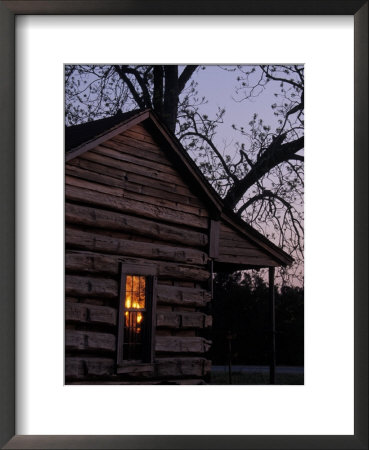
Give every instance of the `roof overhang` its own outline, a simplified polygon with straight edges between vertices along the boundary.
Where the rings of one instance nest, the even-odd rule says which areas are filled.
[[[244,236],[246,240],[251,242],[261,249],[261,250],[277,262],[276,266],[287,266],[293,263],[293,258],[255,229],[244,221],[236,214],[232,211],[226,208],[224,208],[221,215],[221,219]],[[245,264],[245,268],[259,269],[263,266],[252,266]]]

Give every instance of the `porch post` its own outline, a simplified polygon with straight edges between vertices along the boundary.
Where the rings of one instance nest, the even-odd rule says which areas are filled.
[[[275,267],[269,267],[269,318],[270,340],[270,384],[275,384],[276,359],[276,353],[275,336],[276,332],[275,325],[275,296],[274,281]]]

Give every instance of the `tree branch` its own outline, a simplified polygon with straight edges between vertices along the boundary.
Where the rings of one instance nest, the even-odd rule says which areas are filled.
[[[219,159],[222,165],[224,170],[227,174],[234,182],[238,181],[237,177],[233,174],[231,173],[229,168],[223,157],[219,151],[208,137],[202,134],[197,131],[193,132],[187,132],[181,135],[179,140],[180,140],[187,136],[195,136],[200,138],[206,142],[209,146],[215,153]]]
[[[114,67],[117,73],[121,79],[125,82],[129,89],[133,97],[140,109],[145,109],[145,103],[135,88],[133,84],[129,78],[123,70],[119,65],[114,65]]]
[[[142,95],[144,100],[145,107],[147,108],[151,108],[152,106],[150,95],[147,85],[143,79],[142,78],[140,73],[137,69],[128,67],[127,65],[123,65],[122,64],[121,69],[124,73],[132,74],[135,78],[139,85],[142,91]]]
[[[295,154],[304,147],[304,138],[300,137],[294,141],[281,145],[280,143],[283,136],[278,136],[270,145],[257,161],[245,177],[235,183],[229,190],[224,200],[228,205],[229,207],[233,209],[248,189],[273,168],[282,163],[291,159],[300,159],[301,157]]]
[[[271,75],[268,71],[269,70],[265,70],[264,66],[260,66],[261,69],[264,73],[266,77],[275,81],[279,81],[287,83],[299,89],[303,89],[303,86],[297,83],[292,80],[289,80],[285,78],[276,77]]]
[[[186,84],[189,80],[195,71],[199,66],[197,65],[187,65],[184,69],[180,76],[178,80],[178,88],[179,92],[182,92]]]

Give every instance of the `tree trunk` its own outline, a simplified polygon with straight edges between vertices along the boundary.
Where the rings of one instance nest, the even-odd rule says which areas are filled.
[[[174,132],[176,124],[179,94],[178,83],[178,65],[164,65],[165,79],[164,102],[164,109],[162,117],[170,131]]]
[[[164,78],[164,73],[163,66],[159,65],[155,65],[153,69],[154,78],[154,82],[153,103],[154,109],[161,118],[163,114],[163,100]]]

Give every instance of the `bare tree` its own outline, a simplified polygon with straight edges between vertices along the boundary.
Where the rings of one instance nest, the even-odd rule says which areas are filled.
[[[291,253],[296,260],[295,269],[280,273],[285,281],[290,277],[302,277],[300,264],[303,259],[303,216],[304,82],[303,66],[294,65],[262,66],[238,66],[219,68],[234,72],[237,81],[235,101],[246,102],[274,86],[275,101],[272,105],[277,125],[267,124],[255,114],[246,125],[233,125],[233,129],[239,133],[239,140],[231,147],[218,148],[214,139],[226,112],[221,107],[210,117],[202,112],[202,106],[207,100],[200,96],[194,75],[196,71],[206,68],[192,65],[181,67],[174,65],[136,66],[116,65],[112,66],[67,66],[65,71],[66,83],[66,124],[73,124],[114,114],[120,109],[125,110],[153,108],[192,156],[210,182],[223,198],[226,204],[261,232]]]
[[[179,75],[179,67],[175,65],[135,66],[125,65],[101,66],[97,65],[91,66],[78,65],[74,66],[66,66],[65,75],[67,124],[73,124],[85,119],[89,120],[114,114],[120,109],[132,109],[137,108],[141,109],[152,108],[163,119],[170,130],[175,132],[180,95],[198,66],[192,65],[185,66]]]
[[[214,137],[225,113],[221,108],[217,111],[212,119],[201,113],[197,103],[189,101],[177,132],[178,137],[194,158],[213,186],[222,196],[226,204],[266,236],[291,253],[295,259],[295,266],[287,271],[279,271],[285,281],[298,278],[302,282],[303,243],[304,226],[303,213],[304,178],[304,66],[290,65],[292,66],[249,66],[227,67],[222,69],[234,72],[237,77],[235,100],[243,103],[262,95],[266,89],[275,89],[274,95],[275,101],[271,106],[277,122],[273,127],[255,114],[245,126],[232,125],[239,135],[238,141],[231,146],[216,147]]]

